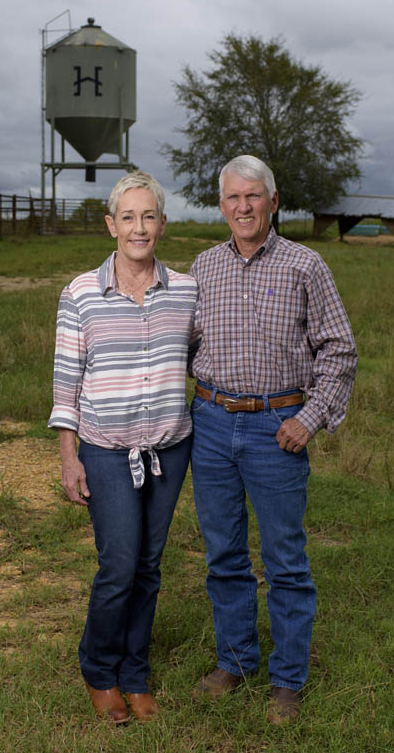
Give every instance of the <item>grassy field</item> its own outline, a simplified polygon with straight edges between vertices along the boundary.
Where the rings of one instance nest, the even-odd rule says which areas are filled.
[[[204,548],[194,513],[190,476],[186,479],[170,533],[162,568],[163,583],[155,622],[151,656],[151,686],[165,711],[158,721],[144,726],[133,722],[121,730],[96,721],[80,677],[76,651],[84,621],[91,581],[96,568],[96,555],[86,511],[69,505],[64,499],[56,475],[42,481],[48,504],[41,504],[29,489],[18,484],[18,456],[22,472],[27,457],[58,458],[56,434],[45,429],[50,409],[54,329],[57,301],[62,285],[76,273],[99,265],[113,248],[111,238],[44,238],[30,240],[8,239],[0,243],[0,462],[5,470],[0,495],[0,639],[1,643],[0,750],[4,753],[260,753],[392,753],[394,746],[393,697],[394,693],[394,417],[392,295],[394,248],[311,241],[332,269],[351,320],[360,352],[359,373],[346,421],[332,438],[322,432],[310,444],[312,471],[307,518],[308,552],[318,591],[318,608],[312,650],[311,670],[300,721],[289,729],[272,729],[264,722],[269,688],[265,662],[271,649],[262,566],[258,556],[259,543],[254,517],[250,516],[251,555],[259,582],[259,628],[262,654],[261,671],[236,693],[214,704],[191,699],[191,690],[201,675],[215,665],[215,644],[209,603],[205,591]],[[159,246],[159,257],[184,272],[196,254],[227,235],[226,225],[171,224]],[[11,460],[14,476],[6,473]]]

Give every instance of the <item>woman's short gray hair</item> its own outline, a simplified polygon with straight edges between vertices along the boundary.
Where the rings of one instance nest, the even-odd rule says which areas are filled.
[[[164,192],[160,184],[149,174],[143,171],[137,170],[122,177],[116,184],[112,190],[108,202],[109,211],[112,217],[115,217],[119,198],[129,189],[142,188],[149,190],[156,198],[159,216],[161,218],[164,210],[165,198]]]
[[[225,175],[229,173],[235,173],[248,180],[258,180],[263,182],[271,199],[276,191],[274,175],[270,168],[261,160],[251,155],[242,155],[234,158],[225,165],[221,171],[219,178],[219,183],[220,195],[223,199],[223,188]]]

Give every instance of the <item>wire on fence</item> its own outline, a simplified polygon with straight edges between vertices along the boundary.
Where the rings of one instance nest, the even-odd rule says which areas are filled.
[[[104,216],[108,211],[105,200],[90,198],[81,200],[73,199],[59,199],[54,202],[52,199],[46,199],[43,203],[40,198],[0,194],[0,241],[4,236],[15,235],[45,234],[94,233],[106,233],[106,228]]]

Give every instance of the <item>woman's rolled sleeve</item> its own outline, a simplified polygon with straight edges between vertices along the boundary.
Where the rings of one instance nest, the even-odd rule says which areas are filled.
[[[80,414],[79,407],[79,401],[86,361],[86,346],[78,309],[70,290],[67,286],[63,291],[60,299],[57,319],[54,367],[54,406],[48,424],[52,428],[65,428],[78,431]]]

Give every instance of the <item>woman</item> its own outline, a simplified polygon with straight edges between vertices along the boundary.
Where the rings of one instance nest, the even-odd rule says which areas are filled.
[[[88,506],[94,529],[99,566],[93,585],[85,628],[79,649],[80,665],[94,707],[100,716],[108,712],[117,724],[128,721],[129,715],[123,692],[136,718],[145,721],[159,713],[159,707],[145,683],[150,670],[148,658],[151,631],[160,583],[160,560],[175,506],[189,462],[191,423],[185,396],[186,363],[197,297],[196,283],[191,277],[170,270],[153,256],[158,241],[165,229],[164,192],[151,175],[138,171],[121,178],[111,192],[106,222],[112,237],[117,239],[117,250],[97,269],[79,276],[64,289],[60,300],[57,325],[53,409],[48,425],[59,429],[62,464],[62,484],[71,501]],[[78,456],[76,449],[76,434],[80,439]]]

